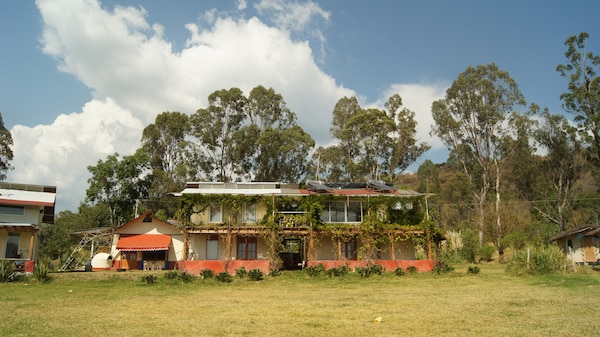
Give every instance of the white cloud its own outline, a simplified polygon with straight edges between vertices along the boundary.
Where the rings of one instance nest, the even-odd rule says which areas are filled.
[[[97,160],[115,152],[126,154],[133,152],[137,146],[143,124],[128,111],[122,108],[112,98],[101,101],[93,100],[85,105],[82,112],[59,115],[52,124],[29,127],[17,125],[10,130],[14,140],[13,151],[15,155],[12,163],[15,169],[8,174],[10,181],[25,183],[48,185],[56,185],[58,189],[57,207],[61,209],[73,209],[84,199],[88,176],[87,166],[96,164]]]
[[[191,24],[186,26],[190,32],[188,43],[180,53],[173,52],[170,41],[165,40],[162,25],[147,23],[147,13],[141,8],[119,7],[109,12],[93,0],[38,0],[37,4],[43,20],[42,51],[57,60],[59,69],[78,78],[93,92],[94,99],[83,107],[82,112],[61,115],[52,124],[33,127],[16,126],[11,130],[15,143],[15,170],[9,173],[10,181],[58,185],[58,209],[75,209],[84,198],[88,175],[86,168],[112,152],[129,155],[138,147],[143,128],[154,121],[155,116],[164,111],[178,111],[190,114],[205,106],[208,94],[223,88],[239,87],[247,93],[258,84],[272,87],[283,96],[289,106],[298,116],[298,123],[321,144],[329,142],[329,125],[334,104],[342,97],[355,95],[353,91],[338,85],[332,77],[322,72],[316,64],[309,43],[294,41],[285,29],[271,27],[255,17],[249,20],[220,17],[207,29]],[[295,12],[300,13],[300,5],[294,4]]]

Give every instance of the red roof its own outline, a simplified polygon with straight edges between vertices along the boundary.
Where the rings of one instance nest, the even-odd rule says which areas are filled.
[[[153,251],[168,250],[171,240],[171,236],[163,234],[138,234],[140,235],[125,236],[121,236],[117,244],[117,249],[123,251]]]

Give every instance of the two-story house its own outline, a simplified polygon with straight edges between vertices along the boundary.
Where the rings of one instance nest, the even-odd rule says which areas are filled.
[[[347,265],[352,268],[374,263],[382,264],[387,270],[414,265],[420,270],[432,270],[431,243],[434,237],[426,222],[426,195],[408,190],[400,190],[377,180],[364,183],[329,183],[310,181],[304,186],[271,182],[232,183],[198,182],[189,182],[184,190],[176,194],[180,199],[180,224],[184,229],[184,259],[180,263],[180,269],[196,273],[203,269],[210,269],[216,272],[227,271],[233,274],[238,267],[257,268],[267,272],[272,269],[294,269],[321,263],[328,267]]]
[[[17,271],[32,272],[38,258],[39,240],[39,235],[42,225],[54,223],[54,214],[56,195],[56,186],[48,186],[0,182],[0,259],[13,261]]]

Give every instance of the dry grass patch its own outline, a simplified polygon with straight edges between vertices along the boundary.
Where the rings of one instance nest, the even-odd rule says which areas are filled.
[[[0,314],[5,318],[0,323],[3,336],[96,336],[100,335],[137,336],[351,336],[490,336],[583,336],[596,334],[600,327],[596,317],[596,300],[600,295],[600,273],[592,271],[587,273],[528,277],[507,276],[502,265],[481,265],[481,274],[471,275],[466,272],[467,266],[458,266],[455,272],[446,275],[420,274],[398,277],[391,273],[364,279],[354,273],[342,278],[326,278],[312,279],[301,273],[295,272],[257,282],[237,278],[231,283],[219,283],[214,280],[197,279],[189,283],[164,279],[164,272],[153,272],[159,277],[155,284],[142,283],[141,276],[150,272],[105,272],[53,274],[54,279],[50,284],[24,283],[0,284]],[[383,317],[382,323],[374,323],[374,318]]]

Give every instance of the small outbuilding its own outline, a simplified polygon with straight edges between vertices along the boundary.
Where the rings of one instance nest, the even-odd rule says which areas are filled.
[[[585,264],[597,264],[600,260],[600,226],[582,225],[582,226],[562,232],[549,239],[549,242],[554,242],[561,248],[562,248],[569,260],[574,263]]]
[[[122,269],[155,270],[172,269],[176,266],[177,262],[183,259],[184,244],[183,243],[184,238],[183,234],[176,226],[155,217],[152,211],[149,211],[115,229],[112,240],[110,255],[113,259],[113,268]]]

